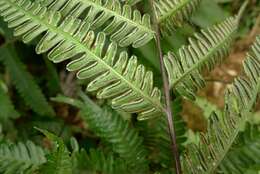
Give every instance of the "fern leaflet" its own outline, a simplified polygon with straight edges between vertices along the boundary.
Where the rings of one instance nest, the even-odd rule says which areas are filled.
[[[62,139],[51,133],[45,130],[44,130],[37,128],[35,128],[41,132],[49,139],[54,143],[54,151],[47,155],[47,162],[42,165],[39,171],[40,171],[41,174],[72,174],[72,163],[70,155],[70,153],[64,143]]]
[[[240,174],[244,174],[248,168],[249,168],[255,165],[255,164],[259,164],[260,160],[260,136],[257,126],[251,125],[247,125],[246,129],[242,132],[240,132],[240,133],[237,140],[238,143],[233,145],[231,150],[229,151],[224,159],[220,165],[219,170],[224,173]]]
[[[168,33],[170,34],[175,28],[180,26],[186,21],[187,21],[199,5],[201,0],[155,0],[154,4],[157,20],[162,29],[163,33]]]
[[[205,98],[201,97],[196,97],[196,101],[195,99],[194,104],[198,106],[203,112],[204,117],[207,119],[209,118],[212,112],[216,112],[217,115],[221,115],[222,113],[222,112],[218,107],[218,106],[212,103]]]
[[[1,121],[5,121],[11,118],[16,118],[20,116],[20,114],[15,110],[14,106],[11,101],[7,93],[2,86],[3,86],[1,80],[0,81],[0,112],[1,110],[0,115],[0,119]]]
[[[17,145],[13,145],[1,144],[0,147],[0,172],[3,173],[25,173],[32,174],[36,171],[38,170],[39,166],[46,162],[44,151],[40,147],[36,146],[33,142],[29,141],[25,142],[27,143],[18,143]]]
[[[56,11],[60,11],[63,16],[74,15],[72,16],[78,17],[84,15],[83,17],[85,22],[89,24],[93,30],[104,26],[102,30],[104,33],[111,35],[111,40],[117,42],[122,47],[124,47],[132,44],[134,48],[135,47],[139,47],[144,45],[151,40],[154,36],[154,32],[152,29],[150,22],[150,15],[146,14],[142,16],[140,12],[137,10],[132,11],[131,7],[128,5],[121,5],[120,0],[107,0],[103,1],[97,0],[38,0],[42,5],[48,7],[48,9]]]
[[[184,46],[179,50],[177,55],[171,52],[170,51],[166,57],[165,55],[164,61],[168,74],[169,79],[171,87],[176,88],[177,91],[184,96],[190,99],[195,100],[195,92],[199,89],[204,87],[205,83],[202,76],[201,77],[201,73],[206,67],[209,71],[214,68],[216,64],[220,63],[229,53],[230,48],[234,34],[237,28],[237,18],[231,17],[223,22],[209,29],[202,30],[200,34],[195,34],[196,40],[192,38],[189,39],[190,44],[188,46]]]
[[[33,78],[30,73],[27,72],[24,66],[20,60],[15,50],[14,46],[10,45],[6,45],[6,46],[0,48],[1,55],[0,56],[0,60],[2,60],[8,71],[15,86],[19,93],[23,98],[26,104],[31,107],[32,110],[40,115],[47,116],[51,116],[55,115],[55,114],[52,108],[48,103],[45,97],[37,84],[35,83]]]
[[[112,153],[105,153],[98,149],[90,149],[88,153],[83,149],[78,152],[75,152],[75,158],[77,165],[77,169],[82,169],[82,171],[88,171],[93,173],[112,174],[132,173],[131,169],[127,170],[127,165],[124,160],[120,158],[116,158],[114,154]]]

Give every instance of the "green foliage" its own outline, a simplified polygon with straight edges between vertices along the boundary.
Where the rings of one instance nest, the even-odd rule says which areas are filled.
[[[84,150],[82,149],[81,151],[77,152],[75,152],[75,156],[77,164],[76,166],[75,166],[77,170],[81,169],[83,171],[89,171],[93,173],[112,174],[116,174],[129,173],[129,174],[133,171],[127,171],[127,165],[123,159],[117,158],[111,153],[106,154],[98,149],[90,149],[88,153]]]
[[[72,163],[70,153],[64,143],[62,139],[51,133],[45,130],[42,130],[38,128],[36,129],[43,133],[46,137],[54,143],[54,151],[47,155],[47,162],[41,166],[40,173],[43,174],[72,174]]]
[[[167,31],[165,32],[171,33],[176,27],[180,27],[186,21],[187,21],[198,6],[201,0],[155,0],[154,5],[155,10],[157,19],[158,22],[161,27],[162,31]]]
[[[110,166],[104,166],[108,163],[111,164],[115,159],[117,164],[118,163],[123,160],[126,162],[119,164],[116,168],[112,164],[112,169],[108,168],[108,173],[116,170],[131,170],[132,173],[144,171],[143,172],[147,170],[145,166],[147,163],[147,152],[143,145],[143,139],[139,136],[137,131],[125,120],[118,113],[114,111],[108,106],[101,108],[90,100],[85,94],[81,94],[83,99],[84,99],[84,103],[78,100],[73,99],[63,96],[59,96],[52,99],[56,101],[70,104],[81,109],[81,113],[82,117],[86,122],[91,130],[98,136],[100,137],[111,146],[113,151],[119,155],[122,159],[117,161],[112,154],[107,154],[110,158],[105,158],[103,153],[99,153],[94,150],[90,151],[90,156],[84,153],[82,157],[81,154],[76,155],[82,158],[88,158],[83,161],[87,160],[92,161],[89,159],[98,160],[102,160],[97,162],[99,163],[92,162],[90,166],[94,166],[94,170],[100,170],[105,172],[106,167]],[[101,161],[106,161],[107,163],[102,164]]]
[[[132,44],[136,48],[142,46],[151,40],[154,36],[154,32],[151,28],[150,19],[150,15],[146,14],[142,16],[140,12],[137,10],[132,11],[131,7],[128,5],[121,5],[120,0],[105,0],[104,2],[99,0],[42,0],[38,0],[42,5],[48,7],[48,9],[56,11],[59,10],[63,16],[74,15],[72,16],[78,17],[83,15],[83,21],[90,24],[90,28],[94,30],[98,28],[103,27],[102,31],[107,34],[111,36],[111,40],[117,42],[122,47],[124,47]],[[131,4],[135,3],[132,1],[127,1]]]
[[[127,4],[132,5],[134,5],[143,0],[120,0],[123,1]]]
[[[86,119],[89,123],[89,124],[93,126],[92,131],[93,129],[96,133],[96,134],[103,138],[107,141],[112,144],[113,151],[117,152],[122,158],[126,159],[127,163],[136,168],[138,169],[132,169],[140,172],[144,170],[147,170],[145,166],[147,165],[146,159],[147,153],[145,149],[142,144],[143,140],[142,139],[137,133],[134,129],[127,125],[127,122],[122,120],[119,115],[115,114],[112,114],[105,110],[101,113],[97,114],[98,116],[95,118],[90,118]],[[96,125],[98,127],[93,127]],[[102,122],[100,121],[105,120]]]
[[[258,95],[260,87],[260,68],[259,64],[260,54],[260,41],[258,36],[256,43],[252,46],[252,50],[247,56],[247,58],[244,63],[244,67],[247,77],[241,77],[237,78],[233,84],[227,89],[225,97],[225,109],[223,113],[223,117],[217,115],[213,112],[210,118],[208,126],[208,132],[202,135],[202,142],[198,146],[194,145],[190,145],[186,152],[183,162],[184,169],[185,173],[214,173],[220,165],[227,153],[229,152],[232,145],[237,137],[240,130],[247,120],[254,105]],[[249,73],[249,69],[255,71],[256,73]]]
[[[173,52],[169,52],[167,56],[165,56],[164,60],[165,64],[168,74],[171,87],[178,91],[182,95],[190,99],[195,100],[195,92],[199,89],[205,87],[205,83],[201,74],[204,69],[211,70],[225,58],[229,53],[230,47],[233,39],[232,39],[237,28],[237,18],[232,17],[219,24],[210,28],[205,30],[201,30],[200,34],[194,34],[195,39],[190,37],[189,41],[190,45],[181,47],[176,56]]]
[[[1,51],[0,60],[3,61],[3,62],[7,69],[10,75],[11,79],[19,93],[22,97],[27,105],[30,106],[33,111],[40,115],[48,116],[52,116],[55,114],[54,113],[53,109],[49,105],[46,99],[41,91],[39,87],[35,82],[33,78],[30,73],[27,72],[24,66],[21,61],[20,61],[17,53],[15,50],[14,46],[10,45],[6,45],[1,47],[0,48],[0,53]]]
[[[219,167],[220,171],[221,172],[225,173],[244,174],[248,169],[252,168],[258,164],[259,166],[260,160],[260,133],[256,125],[247,125],[245,130],[239,133],[238,137],[236,141],[238,142],[237,144],[233,144],[231,149],[226,155]]]
[[[42,148],[38,146],[36,146],[33,142],[29,141],[25,142],[27,143],[21,143],[9,145],[10,144],[1,144],[0,147],[0,172],[5,174],[20,173],[24,173],[33,174],[39,167],[42,164],[46,161],[44,152]]]
[[[174,173],[175,168],[168,122],[166,115],[165,96],[161,94],[161,88],[167,88],[167,83],[160,76],[160,67],[164,65],[173,95],[167,103],[171,103],[173,113],[175,132],[180,153],[184,174],[243,173],[257,172],[259,168],[259,147],[257,126],[249,126],[244,130],[245,123],[249,120],[257,101],[260,88],[260,35],[256,40],[243,64],[244,72],[227,87],[225,95],[225,106],[223,111],[197,96],[195,94],[207,84],[202,76],[212,70],[228,56],[240,22],[242,23],[247,10],[247,0],[242,6],[236,16],[227,18],[229,12],[210,20],[200,14],[211,14],[211,8],[220,7],[215,2],[207,6],[208,0],[176,0],[155,0],[151,4],[143,0],[0,0],[0,17],[7,23],[8,28],[0,22],[0,58],[5,68],[0,67],[0,95],[0,118],[1,132],[0,153],[0,173],[9,174],[25,173],[40,174],[83,174],[88,173],[111,174],[167,174]],[[183,96],[191,100],[203,110],[209,121],[207,131],[201,133],[201,139],[197,141],[188,134],[193,131],[187,129],[184,119],[190,126],[186,111],[182,109],[187,107],[182,100]],[[41,56],[32,54],[31,46],[21,51],[21,44],[15,44],[19,40],[36,47],[36,53],[45,55]],[[155,50],[155,37],[160,39],[160,34],[164,36],[161,40],[162,50]],[[26,69],[20,54],[29,62],[30,74]],[[164,62],[157,61],[157,53],[162,51],[164,55]],[[158,26],[161,33],[157,33],[150,27],[153,22],[154,28]],[[150,21],[150,14],[152,9],[155,16],[154,21]],[[80,85],[86,85],[86,92],[82,93]],[[47,137],[43,138],[38,131],[33,130],[34,126]],[[199,6],[199,11],[192,19],[190,18]],[[24,108],[24,103],[31,107],[32,111]],[[196,25],[186,25],[190,19]],[[10,36],[11,30],[7,28],[13,29],[14,37]],[[52,97],[50,103],[44,96]],[[71,91],[67,98],[64,91]],[[21,95],[24,101],[20,101],[17,95]],[[239,7],[235,7],[232,11],[238,11]],[[14,84],[17,94],[10,84]],[[28,143],[10,143],[24,141]],[[230,5],[223,5],[227,10]],[[33,142],[43,145],[38,147]],[[38,117],[41,115],[54,117]],[[70,140],[71,146],[67,146]],[[209,28],[199,29],[206,26]]]
[[[150,151],[150,153],[153,153],[150,158],[156,163],[159,163],[163,168],[171,166],[173,162],[172,157],[168,155],[171,154],[172,149],[171,148],[171,142],[169,137],[167,121],[165,117],[161,117],[148,121],[139,123],[139,127],[141,134],[144,138],[144,142],[147,147]],[[185,134],[186,134],[186,128],[187,130],[185,123],[180,115],[182,111],[182,106],[181,97],[178,97],[173,101],[172,106],[173,104],[174,122],[177,139],[178,146],[181,150],[183,148],[183,144],[186,140],[187,138]]]
[[[3,85],[6,86],[3,84],[4,83],[0,81],[0,104],[1,102],[0,109],[0,119],[1,121],[5,121],[11,118],[16,118],[20,116],[18,112],[15,110],[14,106],[11,101],[8,95],[7,90],[6,92],[3,86]]]
[[[157,87],[153,87],[153,73],[145,70],[144,65],[137,65],[137,58],[133,55],[129,60],[127,52],[121,52],[117,58],[116,54],[117,46],[115,43],[111,43],[108,47],[105,54],[103,54],[105,42],[105,35],[101,32],[95,37],[94,32],[89,30],[89,24],[81,21],[72,17],[68,17],[62,21],[60,13],[44,10],[39,4],[26,1],[12,1],[2,0],[0,10],[6,21],[9,21],[9,27],[15,28],[14,36],[23,36],[23,41],[27,43],[43,32],[48,31],[38,44],[36,48],[36,53],[43,53],[49,51],[48,57],[52,61],[56,63],[72,58],[74,59],[67,66],[68,71],[78,71],[77,76],[79,79],[94,78],[89,84],[87,88],[88,91],[98,91],[97,97],[101,99],[112,98],[112,104],[113,108],[122,110],[126,112],[139,113],[139,119],[146,119],[149,117],[156,116],[164,110],[160,100],[161,93]],[[10,8],[25,17],[22,19],[12,11],[6,10]],[[37,17],[34,13],[38,12]],[[25,24],[20,22],[24,20]],[[33,29],[37,26],[37,30]],[[57,27],[60,22],[62,23]]]

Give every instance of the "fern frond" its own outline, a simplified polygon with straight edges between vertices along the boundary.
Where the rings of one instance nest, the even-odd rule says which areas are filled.
[[[150,19],[150,15],[146,14],[142,16],[138,9],[133,11],[129,5],[121,5],[120,0],[107,0],[103,1],[97,0],[39,0],[43,6],[47,6],[49,10],[60,11],[63,16],[74,15],[72,16],[78,17],[83,15],[84,21],[89,24],[93,30],[98,28],[103,27],[102,31],[107,34],[111,36],[111,40],[116,42],[122,47],[131,45],[136,48],[144,45],[148,42],[153,38],[155,33],[152,29]],[[132,0],[128,3],[134,3]]]
[[[1,110],[0,115],[0,121],[5,121],[11,118],[13,119],[14,118],[18,118],[20,115],[15,109],[13,104],[9,97],[7,92],[3,88],[1,83],[3,83],[0,79],[0,112]]]
[[[35,82],[33,78],[30,73],[27,72],[24,66],[21,61],[20,61],[17,53],[15,50],[14,46],[10,45],[5,45],[7,46],[0,47],[0,61],[1,59],[9,72],[11,79],[19,93],[22,97],[27,105],[30,106],[33,111],[40,115],[47,116],[51,116],[55,115],[55,114],[52,108],[48,103],[44,95],[40,89],[40,88]]]
[[[121,115],[114,111],[109,107],[105,107],[101,108],[90,100],[82,91],[80,95],[84,102],[64,96],[59,96],[52,99],[55,101],[69,104],[76,107],[80,109],[82,117],[86,122],[91,130],[99,137],[112,146],[113,151],[119,155],[123,159],[125,159],[126,163],[130,167],[132,171],[138,171],[145,170],[147,166],[147,152],[143,144],[143,139],[139,136],[137,131],[131,126],[128,121],[124,120]]]
[[[229,53],[233,37],[238,25],[237,18],[231,17],[223,22],[209,29],[201,30],[201,34],[195,34],[195,39],[190,37],[189,42],[191,43],[187,46],[183,46],[178,52],[176,56],[173,52],[169,52],[167,56],[164,57],[164,62],[167,70],[170,83],[171,87],[177,90],[181,94],[186,97],[190,99],[195,100],[195,92],[199,89],[204,87],[205,83],[201,74],[201,73],[205,68],[210,71],[214,68],[216,64],[220,63]]]
[[[27,143],[21,143],[21,142],[15,145],[11,145],[3,144],[0,145],[0,172],[3,173],[8,173],[12,174],[17,173],[25,173],[32,174],[36,171],[38,170],[39,166],[46,162],[45,155],[43,150],[41,147],[37,146],[32,142],[30,141],[25,142]]]
[[[126,4],[128,4],[132,6],[142,1],[143,0],[120,0],[122,1]]]
[[[258,78],[260,75],[260,69],[259,71],[260,63],[260,35],[258,35],[255,43],[252,47],[251,51],[247,54],[247,60],[246,58],[243,64],[244,70],[246,74],[249,78],[254,84],[257,84],[259,79]]]
[[[54,151],[47,155],[47,162],[43,164],[39,170],[41,174],[72,174],[72,163],[70,153],[64,143],[62,139],[51,133],[45,130],[44,130],[37,128],[35,129],[39,130],[42,133],[50,140],[54,143],[55,147],[54,146]]]
[[[242,126],[245,124],[256,101],[260,90],[260,66],[259,62],[260,58],[260,36],[258,36],[257,40],[252,48],[252,52],[248,54],[247,60],[244,62],[245,71],[248,76],[244,77],[237,78],[233,84],[229,88],[226,92],[225,97],[225,109],[222,117],[215,114],[214,112],[210,118],[208,133],[202,135],[202,142],[197,146],[192,144],[188,149],[183,161],[183,165],[186,173],[199,174],[210,174],[216,172],[216,171],[227,154],[230,150]],[[255,71],[255,74],[248,73],[250,70]]]
[[[38,44],[36,48],[37,53],[49,52],[48,58],[56,63],[64,61],[68,59],[73,59],[67,66],[68,71],[78,71],[77,76],[80,79],[92,79],[87,88],[88,91],[97,91],[97,97],[101,99],[112,99],[112,104],[113,108],[132,113],[138,113],[140,120],[160,115],[164,112],[164,108],[160,101],[161,93],[157,87],[153,87],[153,73],[150,71],[146,71],[144,65],[137,65],[137,58],[133,55],[129,60],[127,52],[122,52],[117,57],[117,45],[113,42],[105,50],[105,33],[100,33],[95,37],[94,32],[89,30],[88,24],[72,17],[68,17],[61,21],[61,17],[60,13],[45,10],[47,8],[42,8],[39,4],[30,2],[25,0],[2,0],[0,3],[0,11],[5,20],[9,22],[9,27],[15,28],[14,35],[23,37],[23,41],[27,43],[44,32],[48,31]]]
[[[188,20],[199,5],[201,0],[155,0],[154,5],[157,20],[162,29],[163,33],[170,33],[176,29],[174,28],[181,26],[184,22]]]
[[[109,153],[107,154],[102,151],[98,149],[90,149],[87,153],[84,149],[81,150],[75,154],[76,162],[77,163],[78,163],[77,169],[83,168],[82,169],[82,171],[88,171],[92,173],[112,174],[121,174],[128,173],[128,174],[132,173],[131,169],[127,169],[127,165],[125,161],[124,160],[120,158],[116,158],[113,154],[114,153]]]
[[[240,133],[237,140],[238,144],[234,144],[231,149],[227,154],[223,161],[221,163],[219,168],[219,172],[226,173],[239,174],[243,174],[247,171],[246,170],[252,167],[257,164],[259,165],[260,163],[260,133],[257,127],[258,126],[251,125],[247,125],[246,129],[242,132],[240,132]]]
[[[147,169],[147,152],[143,144],[143,139],[139,136],[137,131],[125,120],[116,112],[107,107],[103,108],[103,110],[97,109],[97,106],[89,100],[87,101],[85,98],[85,103],[82,109],[83,114],[84,118],[87,122],[92,131],[97,135],[102,138],[107,142],[111,144],[114,152],[118,153],[122,158],[126,160],[126,162],[132,169],[132,171],[138,171],[141,173]]]

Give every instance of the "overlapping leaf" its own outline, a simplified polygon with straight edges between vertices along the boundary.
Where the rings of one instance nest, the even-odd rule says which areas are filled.
[[[158,22],[161,27],[161,30],[165,33],[171,33],[175,28],[180,26],[186,21],[190,18],[193,13],[197,8],[201,0],[155,0],[154,5],[155,10],[157,19]]]
[[[211,28],[205,30],[201,30],[201,33],[195,34],[194,38],[189,39],[190,44],[187,46],[183,46],[178,52],[176,56],[173,52],[169,52],[167,56],[165,56],[164,61],[168,74],[169,79],[171,87],[177,91],[184,96],[190,99],[195,100],[195,93],[199,89],[204,87],[205,83],[201,74],[201,73],[205,68],[209,71],[213,69],[217,64],[221,63],[224,58],[229,54],[230,48],[234,34],[237,28],[237,18],[231,17],[223,22]]]
[[[111,40],[117,42],[120,46],[124,47],[132,44],[134,48],[135,47],[139,47],[145,44],[149,41],[154,37],[154,32],[152,29],[150,22],[150,15],[146,14],[142,16],[138,10],[132,10],[130,5],[121,5],[120,0],[107,0],[103,1],[97,0],[37,0],[44,6],[46,6],[50,10],[60,11],[63,16],[74,15],[72,16],[84,18],[84,22],[85,21],[90,24],[91,29],[95,30],[96,29],[102,27],[101,31],[111,36]],[[127,1],[130,3],[135,3],[132,1]]]

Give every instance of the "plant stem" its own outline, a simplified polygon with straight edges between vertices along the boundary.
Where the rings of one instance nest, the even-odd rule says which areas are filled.
[[[153,4],[153,0],[149,0],[152,11],[153,21],[154,27],[156,34],[155,36],[157,48],[159,53],[160,65],[161,72],[163,80],[163,85],[165,98],[166,108],[166,116],[167,118],[169,135],[171,140],[172,147],[172,152],[175,160],[175,164],[176,174],[180,174],[182,173],[181,168],[180,158],[178,149],[177,144],[176,136],[175,131],[174,121],[172,116],[170,90],[168,78],[166,72],[165,65],[164,67],[163,54],[161,44],[161,37],[159,25],[155,15],[155,10]]]

